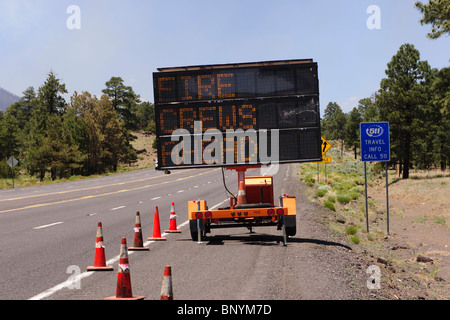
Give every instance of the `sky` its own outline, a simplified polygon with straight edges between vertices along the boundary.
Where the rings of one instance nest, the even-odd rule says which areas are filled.
[[[144,101],[154,102],[152,75],[160,67],[167,67],[311,58],[318,63],[321,115],[329,102],[337,102],[346,113],[357,106],[360,99],[369,97],[378,90],[388,63],[403,43],[411,43],[420,51],[422,60],[426,60],[434,68],[448,67],[450,59],[450,38],[443,36],[435,41],[426,37],[432,26],[420,24],[421,14],[414,6],[415,0],[270,0],[127,0],[85,0],[0,0],[0,87],[20,96],[30,85],[36,89],[43,85],[48,73],[52,70],[67,88],[66,101],[75,92],[87,91],[100,97],[107,81],[113,76],[121,77]],[[380,11],[368,10],[374,4]],[[76,5],[79,11],[72,11],[71,5]]]

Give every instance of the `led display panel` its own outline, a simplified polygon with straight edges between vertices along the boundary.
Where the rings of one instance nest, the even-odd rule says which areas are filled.
[[[161,170],[215,166],[234,166],[300,162],[312,162],[321,161],[321,144],[318,77],[317,63],[309,59],[200,66],[161,68],[153,74],[158,162],[156,168]]]

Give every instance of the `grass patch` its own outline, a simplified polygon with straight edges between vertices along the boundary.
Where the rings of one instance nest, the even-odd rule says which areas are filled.
[[[300,165],[299,177],[309,188],[309,194],[313,201],[320,203],[343,219],[338,220],[330,218],[330,222],[329,227],[346,236],[349,241],[355,244],[360,244],[365,241],[373,243],[372,235],[368,235],[370,239],[366,240],[366,236],[360,239],[358,224],[364,222],[365,218],[364,191],[364,164],[359,159],[355,159],[346,155],[340,157],[340,152],[332,149],[327,153],[333,158],[332,163],[327,165],[327,176],[325,180],[325,174],[324,165],[305,163]],[[367,172],[368,184],[371,185],[377,175],[373,170],[373,164],[367,162]],[[369,209],[373,215],[375,205],[374,201],[369,199]],[[319,169],[319,180],[317,174]],[[341,221],[345,221],[344,226]]]
[[[433,221],[438,224],[442,224],[442,225],[446,226],[446,221],[445,217],[443,217],[435,216],[434,218],[433,216]]]
[[[363,194],[365,191],[364,187],[359,186],[355,186],[351,188],[350,191],[351,192],[355,192],[361,194]]]
[[[423,223],[427,221],[429,219],[426,217],[419,217],[417,218],[411,222],[415,223]]]
[[[352,200],[357,200],[361,195],[360,193],[356,192],[354,192],[350,191],[349,193],[349,197],[350,196]]]
[[[322,197],[329,191],[325,189],[318,189],[317,191],[316,189],[315,195],[319,197]]]
[[[333,203],[331,202],[324,202],[324,206],[333,211],[336,211],[336,209]]]
[[[339,232],[347,237],[352,243],[359,244],[366,239],[357,236],[359,229],[357,225],[365,221],[365,215],[364,194],[365,190],[364,185],[364,164],[360,160],[346,155],[341,156],[339,151],[331,149],[327,154],[333,158],[332,163],[327,165],[327,177],[325,177],[324,165],[305,163],[300,165],[299,179],[309,186],[308,190],[312,200],[319,203],[343,218],[338,220],[330,218],[330,229],[335,227]],[[367,162],[367,171],[368,185],[372,184],[376,175],[373,170],[373,164]],[[373,213],[375,205],[373,200],[369,200],[369,210]],[[346,227],[342,225],[342,220],[346,222]]]
[[[306,177],[301,179],[303,181],[310,187],[312,187],[314,185],[315,181],[315,179],[313,177],[309,176]]]
[[[337,197],[337,201],[341,203],[345,204],[349,203],[352,199],[350,196],[346,195],[338,195]]]
[[[353,225],[348,226],[345,230],[346,234],[351,235],[355,235],[357,232],[357,227]]]
[[[336,197],[334,196],[328,196],[327,198],[327,202],[335,203],[336,201]]]
[[[358,236],[354,235],[349,238],[349,239],[352,243],[357,244],[361,243],[360,242],[360,238]]]

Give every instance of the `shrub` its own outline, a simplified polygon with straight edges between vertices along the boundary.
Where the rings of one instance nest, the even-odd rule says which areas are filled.
[[[327,198],[328,202],[335,203],[336,201],[336,197],[334,196],[328,196]]]
[[[349,203],[351,201],[351,197],[347,195],[338,195],[337,197],[337,201],[344,204]]]
[[[354,182],[347,181],[343,183],[342,184],[342,189],[348,190],[353,188],[357,186],[356,185]]]
[[[350,191],[349,193],[350,197],[354,200],[357,200],[361,194],[357,192]]]
[[[327,190],[325,189],[318,189],[317,191],[316,189],[315,195],[319,197],[323,197],[327,192]]]
[[[347,227],[345,231],[347,233],[345,234],[351,235],[355,235],[357,232],[357,227],[353,225],[351,225]]]
[[[358,236],[354,235],[350,237],[350,241],[355,244],[359,244],[360,242],[360,238]]]
[[[303,181],[305,181],[306,184],[310,187],[314,185],[315,181],[315,179],[310,176],[308,176],[304,178]]]
[[[336,211],[334,204],[330,202],[325,202],[324,205],[326,207],[333,211]]]
[[[338,190],[342,190],[343,188],[342,184],[339,182],[333,182],[331,185],[333,189]]]
[[[356,187],[353,187],[349,190],[352,192],[356,192],[360,194],[363,194],[365,190],[363,187],[359,186],[354,186]]]

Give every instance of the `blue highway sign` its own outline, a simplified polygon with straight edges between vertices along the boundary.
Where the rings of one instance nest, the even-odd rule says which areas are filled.
[[[361,161],[365,162],[380,161],[390,161],[390,151],[389,128],[389,122],[377,122],[375,123],[360,123]]]

